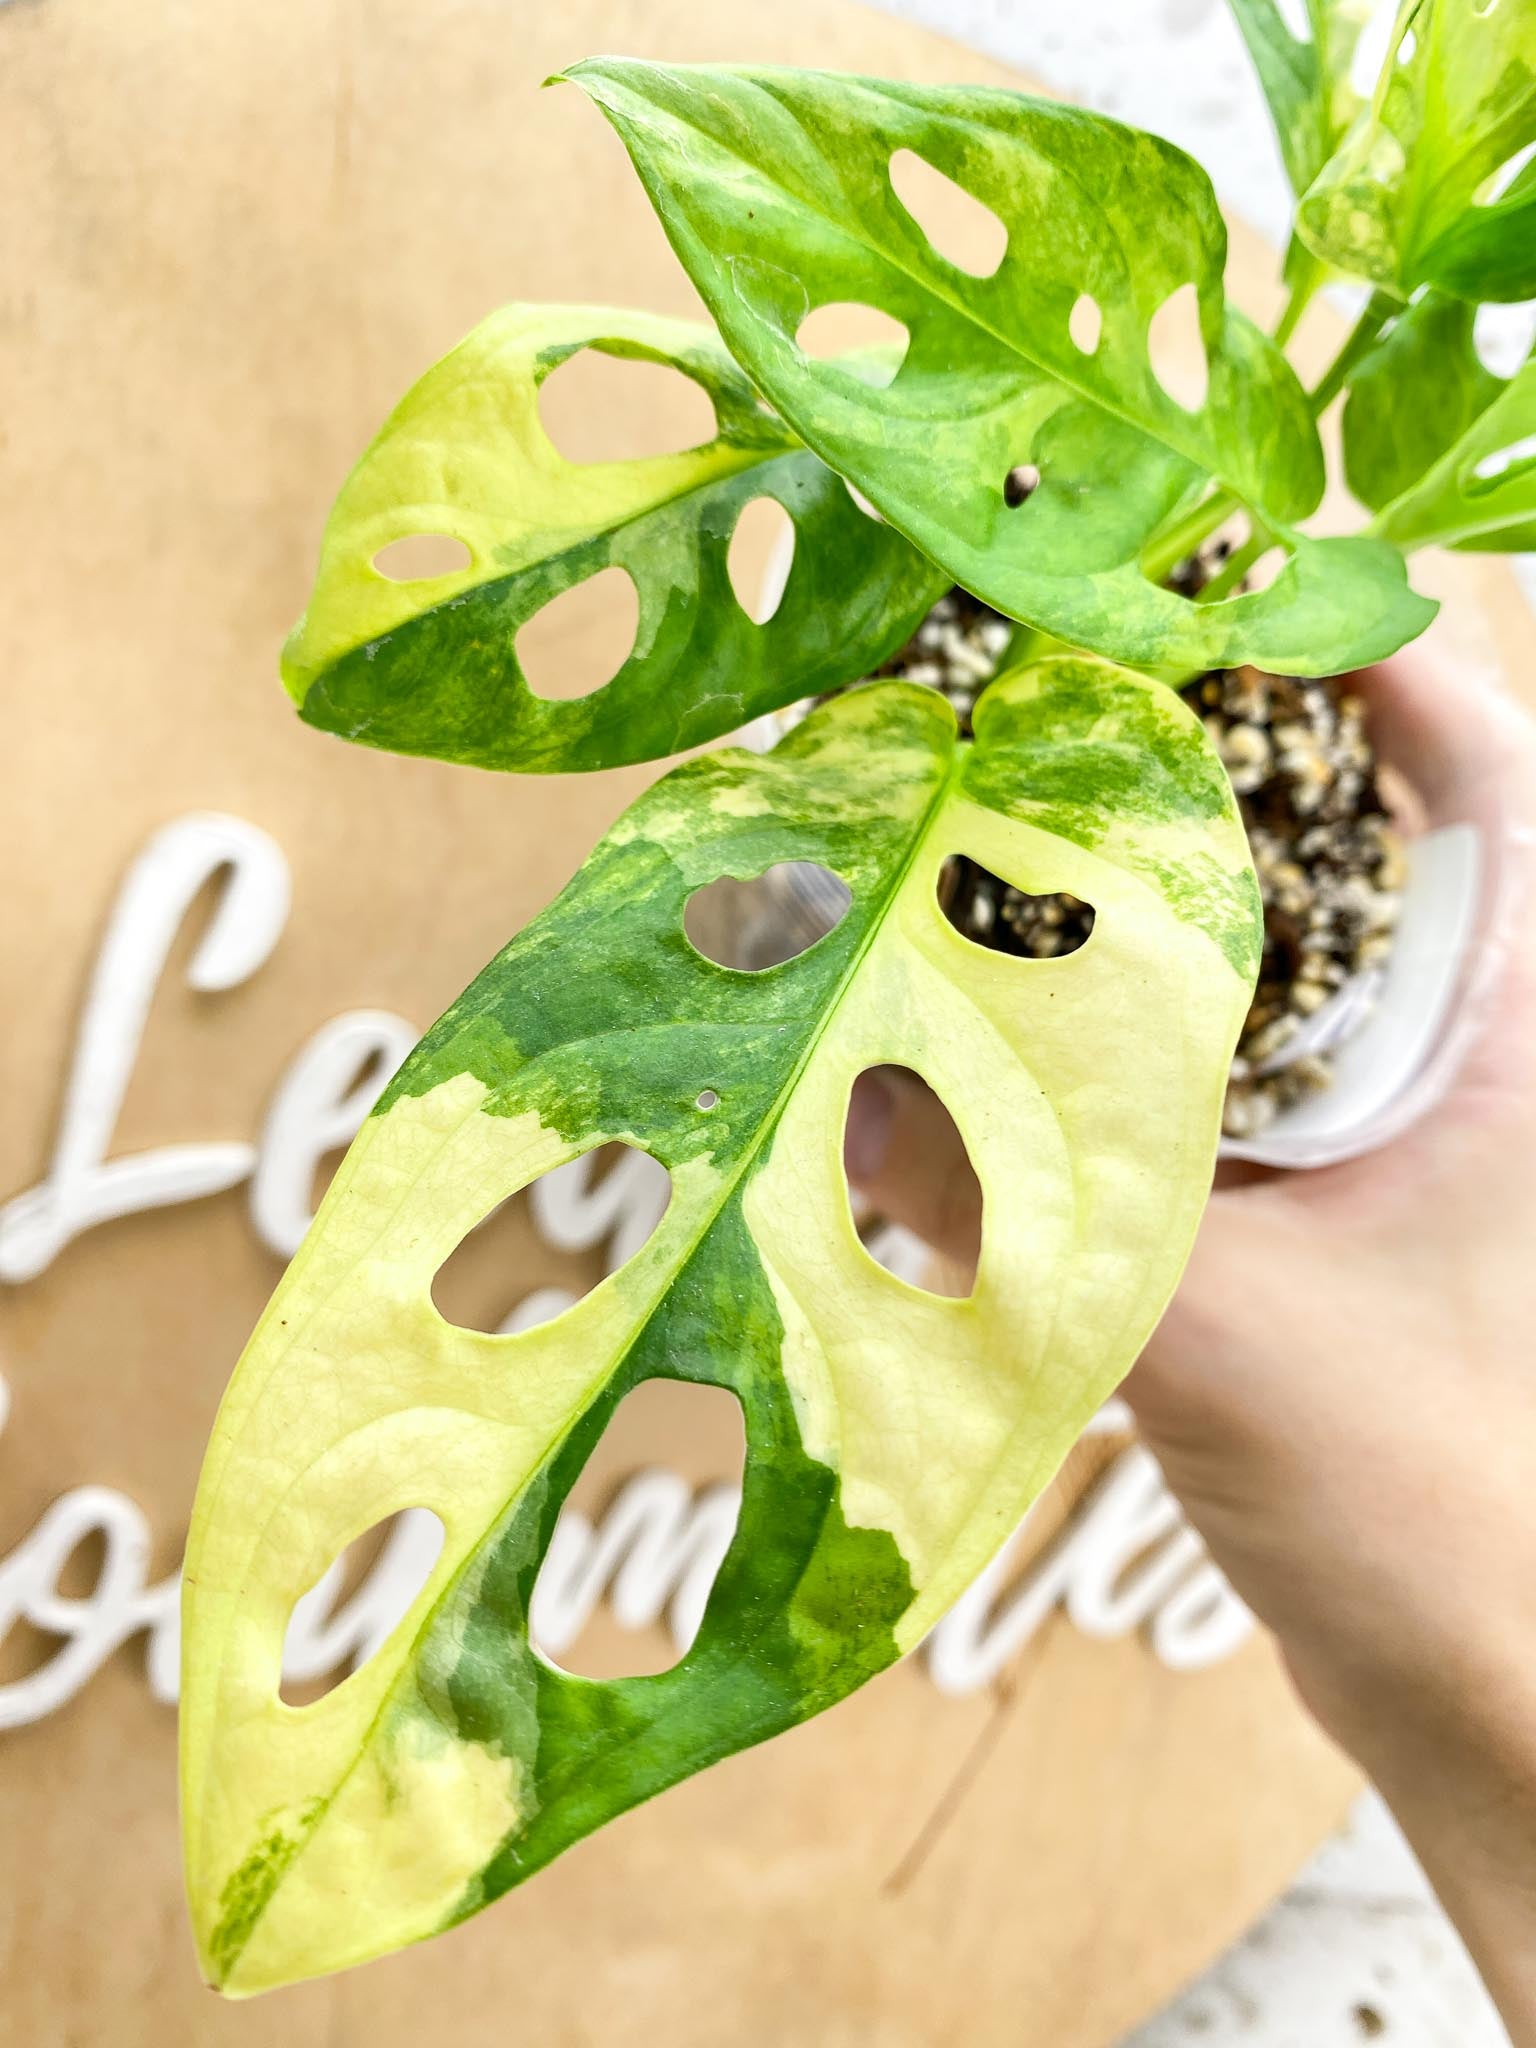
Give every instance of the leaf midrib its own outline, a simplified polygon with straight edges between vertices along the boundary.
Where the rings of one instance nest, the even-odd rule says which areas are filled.
[[[957,729],[951,734],[951,759],[913,831],[909,844],[818,1020],[757,1131],[668,1274],[661,1280],[623,1347],[607,1370],[591,1382],[585,1398],[568,1413],[557,1433],[552,1434],[534,1470],[546,1465],[590,1406],[593,1394],[617,1376],[664,1302],[686,1272],[778,1126],[787,1105],[881,931],[961,775],[972,742],[960,740]],[[311,1843],[335,1801],[373,1745],[384,1717],[394,1704],[401,1684],[418,1669],[418,1652],[447,1599],[482,1556],[486,1539],[526,1491],[526,1482],[502,1502],[480,1542],[474,1545],[425,1614],[394,1676],[384,1690],[352,1758],[320,1802],[312,1806],[299,1841],[250,1923],[244,1939],[230,1957],[222,1981],[228,1983],[271,1905]],[[445,1146],[461,1125],[443,1134]]]

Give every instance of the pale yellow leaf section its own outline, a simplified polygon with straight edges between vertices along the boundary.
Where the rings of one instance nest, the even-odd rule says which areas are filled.
[[[355,647],[377,640],[420,614],[426,592],[433,606],[622,525],[704,484],[762,460],[762,449],[714,442],[684,452],[608,463],[572,464],[556,451],[539,417],[537,368],[546,351],[567,355],[587,339],[617,337],[681,359],[697,352],[708,336],[698,325],[635,312],[576,306],[513,305],[488,318],[406,395],[346,480],[327,523],[312,601],[284,650],[284,678],[300,702],[311,679]],[[416,534],[449,534],[470,549],[466,567],[424,582],[392,582],[371,565],[385,545]]]
[[[513,1336],[488,1336],[448,1325],[431,1304],[432,1277],[469,1231],[510,1194],[581,1150],[528,1115],[487,1115],[484,1084],[466,1073],[366,1123],[244,1357],[225,1399],[194,1509],[183,1592],[182,1762],[188,1885],[205,1962],[240,1862],[263,1840],[294,1845],[284,1877],[224,1986],[234,1994],[328,1969],[433,1931],[520,1815],[514,1765],[474,1744],[450,1743],[410,1691],[408,1667],[418,1625],[610,1373],[613,1360],[669,1282],[719,1178],[706,1157],[674,1174],[674,1201],[649,1243],[626,1267],[553,1322]],[[293,1709],[279,1699],[281,1645],[291,1608],[347,1544],[382,1519],[411,1505],[435,1510],[447,1531],[441,1556],[409,1615],[371,1661],[317,1703]]]
[[[1212,973],[1212,940],[1174,914],[1159,891],[1112,860],[955,796],[948,801],[785,1108],[769,1161],[750,1183],[744,1207],[785,1325],[784,1365],[810,1453],[840,1470],[842,1508],[850,1523],[889,1530],[906,1558],[918,1595],[896,1630],[903,1649],[916,1643],[1007,1537],[1150,1333],[1183,1266],[1207,1195],[1228,1060],[1250,993],[1234,973]],[[922,1293],[880,1270],[859,1243],[847,1205],[840,1145],[849,1091],[859,1071],[886,1062],[915,1068],[942,1096],[966,1141],[984,1193],[983,1245],[974,1296],[959,1302]],[[958,935],[936,907],[938,868],[961,851],[1034,894],[1067,890],[1097,907],[1089,944],[1061,960],[1032,962],[981,949]]]

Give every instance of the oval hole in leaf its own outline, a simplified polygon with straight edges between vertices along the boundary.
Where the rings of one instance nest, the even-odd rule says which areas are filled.
[[[1205,405],[1210,374],[1201,333],[1198,294],[1193,283],[1184,284],[1173,291],[1152,316],[1148,331],[1148,351],[1153,374],[1167,396],[1187,412],[1197,412]]]
[[[1310,44],[1312,40],[1311,22],[1305,0],[1277,0],[1278,10],[1286,28],[1294,40],[1303,44]]]
[[[1486,490],[1536,466],[1536,432],[1501,449],[1488,452],[1474,466],[1467,487],[1474,492],[1479,486]]]
[[[565,1500],[539,1570],[530,1605],[530,1636],[545,1661],[576,1675],[599,1679],[651,1675],[674,1667],[694,1639],[719,1567],[736,1532],[745,1459],[743,1412],[734,1395],[719,1387],[679,1381],[649,1381],[621,1401]]]
[[[796,958],[829,934],[845,915],[852,898],[845,882],[831,870],[811,862],[779,862],[752,878],[721,877],[692,891],[684,907],[684,932],[695,950],[719,966],[742,972],[760,972]]]
[[[1474,317],[1473,336],[1474,348],[1484,368],[1500,378],[1512,377],[1536,348],[1536,304],[1486,304],[1478,308]]]
[[[545,378],[538,392],[539,418],[552,445],[569,462],[585,464],[654,458],[706,445],[717,438],[719,429],[714,406],[702,386],[679,369],[642,358],[619,357],[589,346],[578,350]]]
[[[1085,293],[1079,296],[1073,305],[1068,324],[1069,337],[1079,352],[1085,355],[1093,355],[1098,348],[1102,332],[1102,312],[1095,298]]]
[[[518,629],[514,648],[528,686],[535,695],[552,701],[571,701],[587,696],[611,681],[633,651],[639,620],[639,594],[630,574],[618,565],[610,565],[553,598]]]
[[[388,1640],[427,1581],[441,1551],[445,1535],[443,1522],[433,1510],[417,1506],[381,1521],[350,1543],[294,1605],[285,1633],[280,1696],[287,1706],[302,1707],[322,1698],[367,1663]]]
[[[727,556],[728,574],[736,600],[747,617],[759,625],[767,622],[778,610],[792,565],[796,538],[795,524],[784,506],[770,495],[752,498],[741,510],[733,530]]]
[[[1058,959],[1081,949],[1092,934],[1095,915],[1092,906],[1066,892],[1034,894],[1016,887],[969,857],[956,854],[944,861],[937,880],[937,898],[947,920],[961,936],[981,947],[1031,960]]]
[[[920,228],[937,254],[955,267],[977,278],[991,277],[998,269],[1008,249],[1008,230],[1003,222],[991,208],[911,149],[902,148],[893,153],[889,166],[890,183],[898,201]]]
[[[860,1241],[873,1262],[891,1269],[875,1256],[870,1243],[882,1224],[878,1195],[882,1186],[921,1190],[922,1217],[910,1216],[902,1220],[924,1225],[955,1254],[938,1260],[917,1280],[900,1276],[922,1291],[951,1299],[967,1299],[974,1290],[983,1219],[983,1194],[966,1146],[946,1105],[918,1074],[902,1066],[868,1068],[856,1078],[850,1097],[843,1152],[851,1210],[861,1214]]]
[[[372,558],[372,568],[389,581],[404,583],[429,580],[460,573],[471,566],[473,558],[471,550],[463,540],[445,533],[417,533],[404,536],[380,548]]]
[[[878,308],[862,302],[840,301],[817,306],[800,322],[795,335],[796,347],[809,359],[824,361],[843,358],[837,367],[872,389],[886,388],[893,382],[905,358],[911,336],[905,324]]]
[[[1417,50],[1417,35],[1410,27],[1404,34],[1399,44],[1396,54],[1396,62],[1400,65],[1410,64]]]
[[[440,1316],[457,1327],[493,1335],[534,1326],[575,1305],[608,1273],[619,1270],[643,1248],[660,1222],[670,1198],[670,1178],[660,1164],[638,1148],[617,1142],[594,1149],[542,1176],[496,1208],[461,1241],[435,1274],[430,1294]],[[546,1277],[535,1295],[518,1300],[516,1274],[537,1267]]]

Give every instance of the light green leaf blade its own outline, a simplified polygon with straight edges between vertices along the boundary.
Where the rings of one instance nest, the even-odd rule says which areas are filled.
[[[1353,374],[1342,418],[1345,475],[1350,488],[1362,503],[1376,511],[1412,486],[1468,429],[1504,387],[1502,381],[1485,368],[1474,346],[1474,308],[1465,302],[1431,290],[1401,314]]]
[[[1536,537],[1536,360],[1534,356],[1506,383],[1437,462],[1379,511],[1372,529],[1405,550],[1433,544],[1470,550],[1502,552],[1530,547]]]
[[[1059,639],[1147,668],[1194,670],[1242,660],[1305,674],[1332,673],[1386,655],[1423,628],[1433,610],[1408,589],[1400,560],[1368,541],[1332,542],[1321,557],[1287,528],[1317,504],[1324,469],[1307,401],[1281,353],[1223,298],[1226,235],[1206,174],[1173,146],[1099,116],[997,90],[927,87],[808,72],[665,66],[603,57],[569,72],[621,134],[669,237],[737,359],[802,438],[968,591]],[[1144,575],[1140,556],[1154,528],[1212,477],[1233,488],[1296,553],[1268,589],[1199,607]],[[892,189],[890,159],[905,147],[988,206],[1008,230],[1009,248],[994,276],[972,277],[941,256]],[[911,342],[892,384],[879,391],[801,353],[795,334],[812,308],[850,300],[869,303],[906,326]],[[1178,290],[1193,286],[1209,373],[1206,402],[1188,411],[1156,379],[1147,342],[1151,319]],[[1042,482],[1022,507],[1006,502],[1005,476],[1025,461],[1039,468]],[[1086,295],[1098,309],[1099,335],[1091,351],[1072,340],[1073,307]]]
[[[1228,0],[1263,86],[1289,182],[1298,196],[1307,190],[1331,156],[1338,140],[1358,113],[1360,101],[1350,84],[1350,70],[1361,35],[1371,13],[1370,0],[1308,0],[1307,13],[1310,35],[1305,39],[1293,34],[1275,0]]]
[[[731,751],[685,763],[634,804],[557,902],[506,949],[426,1037],[359,1135],[226,1394],[197,1496],[185,1580],[183,1795],[189,1892],[207,1974],[238,1995],[363,1960],[463,1919],[603,1822],[697,1769],[820,1711],[914,1645],[1002,1542],[1153,1328],[1183,1265],[1209,1187],[1225,1079],[1262,943],[1258,894],[1229,786],[1200,726],[1172,691],[1088,658],[1062,656],[999,680],[980,701],[975,744],[960,742],[942,696],[905,683],[856,689],[816,712],[766,757]],[[741,1400],[748,1446],[740,1524],[693,1647],[668,1674],[600,1683],[561,1674],[530,1651],[527,1604],[556,1513],[620,1397],[653,1376],[718,1383]],[[540,1173],[613,1139],[644,1147],[670,1169],[673,1200],[655,1236],[629,1263],[556,1321],[510,1337],[449,1327],[431,1306],[432,1276],[473,1227]],[[882,1272],[857,1241],[840,1159],[848,1092],[861,1069],[890,1062],[921,1072],[953,1110],[986,1201],[979,1278],[967,1301],[931,1296]],[[319,1703],[294,1711],[276,1696],[290,1607],[344,1545],[383,1516],[414,1504],[445,1522],[444,1552],[413,1610],[372,1660]],[[715,967],[686,943],[682,913],[694,888],[789,858],[817,860],[846,879],[852,906],[833,932],[793,961],[755,976]],[[1071,891],[1097,907],[1093,937],[1071,957],[1042,964],[984,951],[951,928],[936,900],[941,863],[961,851],[1032,892]]]
[[[374,746],[496,769],[541,772],[596,769],[662,757],[719,736],[760,714],[866,674],[905,638],[948,581],[898,534],[861,512],[838,479],[764,408],[717,338],[701,325],[604,308],[512,306],[490,317],[407,393],[343,487],[327,526],[313,599],[285,649],[284,678],[308,724]],[[542,381],[581,348],[672,365],[699,382],[717,409],[719,437],[684,453],[605,463],[573,463],[560,455],[542,429],[537,398]],[[581,698],[555,701],[531,691],[516,653],[517,630],[552,598],[615,564],[628,572],[640,598],[634,649],[610,682]],[[741,608],[728,577],[728,547],[742,509],[762,495],[782,503],[798,530],[789,580],[773,617],[759,625]],[[417,533],[448,534],[470,550],[465,569],[418,582],[392,582],[372,565],[383,547]]]
[[[1403,0],[1373,100],[1302,200],[1297,230],[1322,259],[1407,297],[1426,282],[1467,300],[1515,301],[1536,295],[1536,180],[1528,164],[1501,195],[1489,189],[1536,138],[1536,9],[1520,0]]]

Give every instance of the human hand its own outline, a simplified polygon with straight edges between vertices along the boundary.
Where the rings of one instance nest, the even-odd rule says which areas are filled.
[[[1310,1173],[1254,1174],[1217,1186],[1179,1294],[1124,1390],[1183,1507],[1236,1588],[1276,1636],[1302,1697],[1323,1727],[1364,1765],[1393,1805],[1521,2042],[1536,2042],[1536,896],[1536,725],[1509,704],[1422,652],[1362,677],[1379,751],[1403,770],[1435,817],[1477,822],[1493,871],[1493,907],[1469,1012],[1473,1033],[1450,1091],[1418,1125],[1382,1152]],[[981,1194],[946,1112],[909,1076],[862,1077],[849,1120],[849,1170],[875,1204],[958,1262],[975,1261]]]

